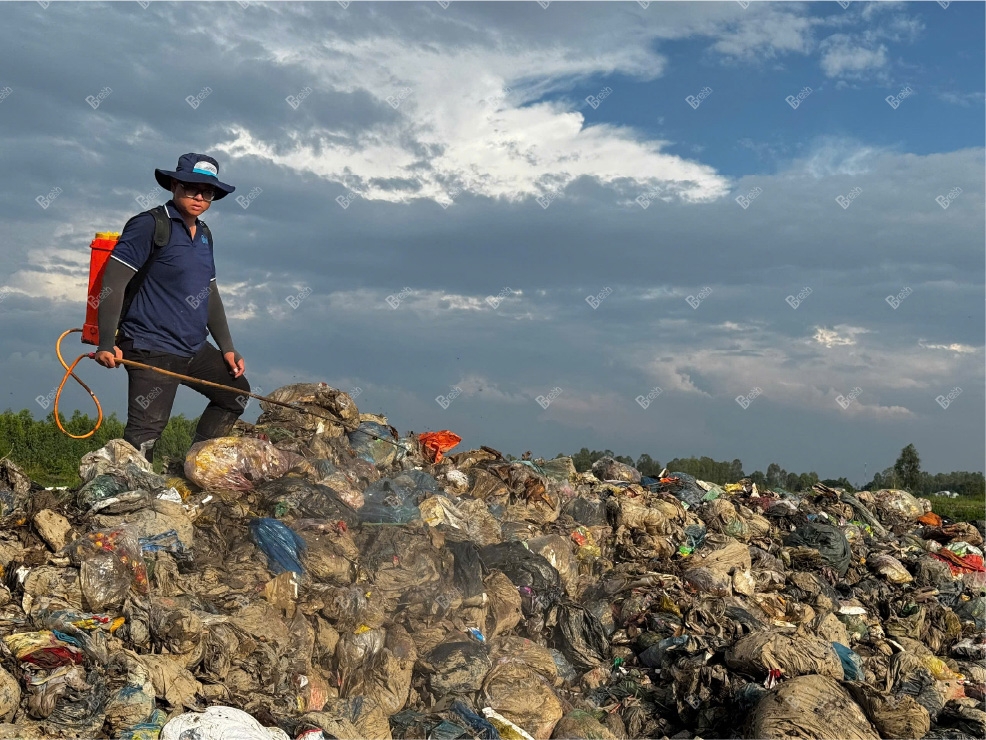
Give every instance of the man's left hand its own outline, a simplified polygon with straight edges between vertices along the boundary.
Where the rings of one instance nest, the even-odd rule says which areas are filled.
[[[233,378],[238,378],[244,374],[245,370],[245,360],[241,357],[237,358],[237,353],[232,352],[226,352],[223,356],[229,371]]]

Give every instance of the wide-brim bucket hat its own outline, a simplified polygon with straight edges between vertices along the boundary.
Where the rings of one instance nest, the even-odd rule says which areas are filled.
[[[171,190],[171,178],[183,182],[212,185],[216,192],[214,200],[218,200],[235,191],[234,186],[221,182],[218,178],[219,166],[217,160],[207,155],[188,153],[180,156],[175,172],[155,168],[155,177],[159,185],[167,190]]]

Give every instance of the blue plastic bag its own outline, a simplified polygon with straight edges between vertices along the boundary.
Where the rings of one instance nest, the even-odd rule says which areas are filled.
[[[258,548],[262,550],[268,559],[268,568],[276,575],[286,571],[291,571],[300,575],[304,575],[304,569],[299,559],[299,553],[305,550],[305,542],[301,537],[283,523],[275,519],[269,518],[252,519],[249,526],[252,539]]]

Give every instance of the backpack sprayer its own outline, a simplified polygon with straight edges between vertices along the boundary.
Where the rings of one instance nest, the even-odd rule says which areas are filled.
[[[119,232],[98,232],[90,245],[91,250],[86,318],[83,328],[73,328],[62,333],[56,341],[56,355],[65,372],[54,398],[53,411],[56,424],[61,432],[73,439],[88,439],[100,428],[103,418],[102,407],[95,393],[75,372],[75,368],[83,358],[95,359],[95,352],[81,353],[69,366],[63,358],[60,346],[63,339],[69,334],[79,332],[83,343],[98,346],[98,309],[100,302],[105,296],[102,286],[104,271],[109,258],[120,236]],[[60,395],[69,377],[73,378],[89,393],[97,409],[97,422],[89,432],[79,435],[72,434],[62,426],[58,412]],[[339,424],[348,432],[358,431],[374,439],[402,448],[398,443],[347,423],[339,417],[327,415],[250,392],[241,392],[246,396]],[[230,390],[230,386],[195,378],[131,360],[115,358],[116,363],[142,368],[190,383]],[[157,233],[154,240],[159,241]]]

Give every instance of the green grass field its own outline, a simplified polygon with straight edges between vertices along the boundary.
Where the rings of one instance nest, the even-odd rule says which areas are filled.
[[[933,507],[933,511],[943,517],[964,521],[972,521],[986,518],[986,503],[981,499],[969,497],[961,497],[956,499],[929,497]]]

